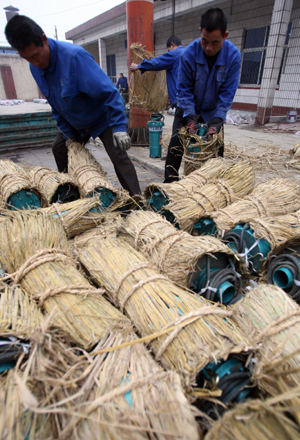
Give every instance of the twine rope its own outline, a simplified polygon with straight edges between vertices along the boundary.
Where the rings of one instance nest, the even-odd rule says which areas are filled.
[[[146,223],[139,228],[136,233],[134,245],[137,250],[138,248],[138,242],[140,235],[144,230],[145,229],[149,226],[153,224],[160,223],[166,223],[166,221],[162,219],[154,219]]]
[[[16,272],[12,273],[1,278],[2,281],[6,280],[11,279],[13,280],[15,284],[19,284],[20,280],[28,274],[32,270],[43,264],[48,262],[61,261],[66,261],[74,266],[77,265],[76,261],[66,252],[62,250],[54,248],[50,248],[39,251],[28,259]]]
[[[146,284],[150,282],[161,280],[167,281],[170,282],[170,281],[167,277],[163,275],[158,274],[156,275],[155,275],[139,281],[138,283],[133,286],[129,293],[127,293],[123,299],[120,305],[121,312],[123,313],[125,305],[130,298],[135,292],[136,290],[141,288],[142,287]]]
[[[178,231],[177,235],[168,243],[162,251],[161,254],[159,264],[160,269],[163,265],[164,260],[166,257],[166,255],[170,250],[175,243],[182,239],[183,234],[184,236],[184,231]]]
[[[68,285],[56,288],[50,288],[40,294],[34,296],[38,300],[38,304],[41,308],[45,301],[49,298],[63,293],[68,294],[79,295],[83,295],[85,299],[89,294],[98,294],[102,295],[106,291],[103,289],[98,289],[92,286],[86,285],[82,285],[79,284],[75,285]]]
[[[270,217],[271,215],[267,209],[267,208],[261,199],[257,196],[253,195],[249,195],[244,198],[244,200],[248,200],[253,203],[254,207],[258,210],[259,215],[262,217]]]
[[[162,236],[155,239],[153,241],[150,245],[145,247],[146,251],[150,254],[152,254],[153,250],[162,242],[175,235],[175,236],[179,235],[179,234],[184,231],[180,231],[176,230],[177,231],[172,231],[167,233],[167,234],[162,235]]]
[[[211,314],[223,316],[228,317],[232,316],[233,311],[226,310],[217,308],[216,304],[212,306],[205,306],[197,310],[195,310],[177,318],[173,321],[164,326],[160,331],[164,331],[170,327],[177,326],[168,336],[160,347],[155,357],[155,360],[159,360],[168,347],[173,341],[182,329],[183,327],[192,323],[204,316],[211,315]],[[191,320],[188,322],[186,321]]]
[[[104,173],[102,169],[97,167],[96,165],[91,164],[87,164],[79,167],[78,168],[75,172],[74,170],[74,178],[77,180],[79,180],[81,176],[87,172],[91,173],[92,171],[95,172],[95,177],[91,176],[89,180],[93,178],[99,177],[100,174],[101,178],[105,177],[104,176]]]
[[[228,205],[232,204],[235,200],[236,198],[231,186],[226,182],[224,181],[219,180],[218,182],[217,180],[217,185],[224,196],[226,200],[227,205]]]
[[[121,287],[126,278],[136,271],[141,270],[139,269],[147,268],[149,267],[149,263],[140,263],[142,264],[137,264],[132,266],[127,272],[125,272],[118,282],[113,292],[113,295],[114,301],[118,303],[118,294]]]

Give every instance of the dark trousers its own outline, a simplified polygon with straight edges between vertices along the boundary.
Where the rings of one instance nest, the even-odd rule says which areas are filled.
[[[181,164],[183,153],[183,148],[180,142],[178,134],[181,128],[182,127],[187,125],[187,121],[186,117],[183,117],[183,109],[177,107],[175,114],[172,130],[172,136],[169,144],[168,149],[167,157],[165,165],[165,178],[164,183],[169,183],[179,180],[179,176],[178,172]],[[218,148],[218,156],[223,157],[224,153],[224,144]],[[200,118],[199,122],[203,122],[202,118]],[[223,130],[223,126],[222,124],[221,130]]]
[[[99,136],[104,145],[105,149],[113,164],[117,176],[123,188],[127,190],[131,196],[137,194],[141,194],[141,192],[135,168],[127,154],[127,152],[122,150],[118,147],[116,148],[113,143],[112,129],[109,127]],[[57,166],[59,172],[68,172],[68,152],[65,144],[65,140],[62,135],[58,133],[52,146],[52,149]],[[85,144],[88,140],[90,136],[86,138],[77,141]]]

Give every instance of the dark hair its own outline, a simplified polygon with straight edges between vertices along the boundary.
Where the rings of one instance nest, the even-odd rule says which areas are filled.
[[[120,75],[124,76],[123,73],[120,73]]]
[[[222,36],[224,36],[227,29],[227,18],[223,10],[219,8],[210,8],[203,15],[202,14],[200,27],[208,32],[212,32],[216,30],[220,29]]]
[[[182,44],[182,43],[179,37],[178,37],[174,35],[174,36],[169,37],[168,41],[167,39],[166,47],[169,48],[171,45],[172,42],[175,46],[178,46]]]
[[[22,50],[33,43],[37,46],[43,47],[43,36],[44,32],[40,26],[31,19],[25,16],[21,15],[14,15],[8,22],[5,28],[5,32],[6,38],[10,45],[14,48],[18,50]]]

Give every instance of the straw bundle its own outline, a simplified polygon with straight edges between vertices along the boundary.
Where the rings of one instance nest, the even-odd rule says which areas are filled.
[[[4,335],[5,334],[28,338],[33,331],[35,329],[43,324],[44,320],[43,316],[37,307],[34,301],[32,301],[24,294],[20,288],[16,287],[7,287],[1,292],[0,301],[0,334]]]
[[[0,381],[0,436],[1,440],[14,440],[18,439],[39,440],[48,440],[54,438],[54,433],[51,433],[51,427],[48,414],[35,414],[34,410],[38,405],[37,395],[39,390],[36,382],[26,381],[26,379],[12,369],[6,376],[1,376]]]
[[[139,344],[128,320],[119,312],[120,324],[107,327],[94,350],[102,352],[95,355],[92,353],[77,357],[76,352],[65,345],[60,334],[46,334],[42,339],[44,344],[36,344],[33,348],[31,357],[28,362],[31,367],[30,374],[45,386],[47,401],[43,408],[43,412],[53,414],[58,434],[56,438],[64,439],[97,440],[125,439],[129,440],[156,439],[160,440],[186,438],[192,440],[199,438],[198,430],[192,409],[184,396],[179,377],[175,372],[165,372],[155,362],[143,344]]]
[[[210,178],[218,178],[221,172],[231,166],[221,158],[215,158],[206,161],[200,169],[193,172],[188,176],[184,177],[180,181],[171,183],[152,183],[145,188],[144,192],[144,196],[146,200],[150,199],[154,192],[158,191],[169,200],[173,200],[176,198],[185,197],[190,194],[193,194],[194,190],[199,188],[206,184]],[[169,203],[167,200],[165,204]]]
[[[154,112],[159,112],[164,110],[168,99],[168,94],[166,80],[166,75],[165,71],[152,71],[146,72],[141,75],[141,71],[137,70],[131,74],[130,91],[130,105],[141,109],[145,111]],[[142,44],[133,43],[130,47],[133,63],[140,64],[145,59],[149,60],[153,58],[152,54],[143,48]]]
[[[225,413],[223,417],[213,424],[211,429],[206,435],[205,440],[255,440],[259,439],[268,440],[280,439],[289,440],[294,440],[299,438],[299,431],[298,427],[286,413],[286,409],[279,405],[287,398],[285,394],[277,397],[266,401],[258,400],[252,400],[238,405],[232,410]],[[292,413],[296,411],[294,407],[287,408]],[[294,394],[298,395],[300,391],[295,391]]]
[[[109,325],[119,319],[119,314],[100,295],[104,292],[93,288],[76,267],[76,263],[70,255],[70,249],[63,228],[58,220],[40,213],[28,214],[22,214],[16,213],[12,221],[8,220],[1,224],[0,235],[1,248],[0,253],[0,260],[9,276],[16,284],[20,284],[27,295],[34,298],[47,314],[55,311],[53,326],[61,329],[69,335],[71,342],[88,349],[97,343],[104,330]]]
[[[222,236],[223,232],[227,232],[233,228],[239,223],[247,223],[250,219],[254,218],[275,217],[280,215],[289,214],[299,210],[300,206],[299,188],[297,184],[288,179],[275,178],[263,183],[257,185],[252,192],[242,200],[234,203],[224,209],[220,209],[207,216],[213,219],[217,227],[219,236]]]
[[[239,162],[223,172],[219,180],[212,181],[203,186],[200,190],[195,190],[193,194],[180,199],[176,200],[168,205],[168,210],[166,210],[166,217],[174,218],[173,222],[178,224],[181,229],[191,232],[195,223],[197,222],[209,212],[216,211],[229,205],[236,201],[238,198],[242,198],[246,195],[253,189],[255,177],[253,171],[252,166],[245,163]]]
[[[234,312],[233,317],[233,321],[242,328],[248,334],[253,334],[255,342],[261,345],[253,371],[252,380],[257,382],[259,387],[271,395],[276,396],[280,393],[288,391],[297,386],[300,387],[300,356],[299,352],[300,334],[300,308],[283,290],[275,286],[261,284],[254,288],[249,292],[237,303],[231,308]],[[300,404],[300,400],[297,400],[297,404]],[[300,415],[300,411],[298,411],[298,419]]]
[[[70,175],[78,184],[80,194],[82,198],[89,197],[98,193],[101,201],[101,190],[105,194],[109,194],[109,205],[113,203],[117,197],[117,191],[109,181],[105,178],[105,174],[100,165],[89,151],[89,150],[79,143],[73,142],[68,148],[68,171]],[[107,206],[102,207],[106,208]]]
[[[71,238],[94,227],[98,224],[102,222],[104,218],[104,214],[101,210],[101,206],[98,197],[91,197],[64,204],[54,204],[50,207],[39,211],[55,217],[59,219],[63,227],[68,238]]]
[[[79,198],[79,192],[76,183],[71,177],[71,176],[65,173],[60,173],[45,167],[34,166],[29,169],[28,173],[32,181],[33,186],[37,188],[43,197],[46,201],[48,205],[57,202],[73,201]],[[62,193],[64,196],[63,201],[61,198]],[[70,193],[69,197],[68,201],[68,193]]]
[[[214,261],[225,256],[226,261],[233,266],[223,271],[222,283],[226,280],[235,283],[236,294],[241,286],[240,275],[236,273],[235,267],[245,275],[246,271],[244,264],[240,265],[235,253],[227,246],[219,240],[209,236],[203,237],[195,237],[183,231],[179,231],[161,216],[153,212],[137,211],[127,216],[120,229],[124,239],[147,257],[159,271],[167,276],[174,282],[183,287],[189,288],[192,280],[197,273],[202,271],[209,259],[209,264],[214,267]],[[206,297],[216,295],[207,288],[203,295]]]
[[[185,127],[181,127],[179,134],[179,138],[184,149],[184,153],[183,157],[184,163],[184,174],[188,175],[192,172],[198,169],[208,160],[212,158],[216,158],[218,154],[219,147],[223,145],[224,140],[223,129],[217,134],[214,134],[211,139],[205,140],[197,135],[196,133],[190,133]],[[196,152],[198,148],[200,151]]]
[[[191,385],[195,383],[196,374],[210,361],[226,357],[232,352],[239,352],[248,348],[250,343],[248,339],[241,334],[236,326],[232,325],[229,311],[219,307],[174,285],[170,280],[153,269],[142,254],[133,249],[130,245],[119,239],[108,237],[104,239],[97,237],[92,241],[88,242],[84,248],[79,251],[79,259],[97,284],[105,286],[108,294],[113,303],[119,306],[130,318],[141,335],[150,337],[152,350],[165,368],[176,370],[181,376],[185,387],[189,390]]]
[[[0,205],[4,208],[8,207],[10,197],[14,194],[18,192],[23,190],[32,192],[39,198],[41,202],[45,205],[45,203],[42,199],[41,195],[38,190],[33,184],[28,174],[19,166],[13,162],[9,160],[0,160]]]
[[[297,217],[297,213],[285,215],[284,216],[260,218],[251,220],[248,223],[250,227],[254,232],[253,234],[256,239],[263,239],[267,241],[271,246],[273,248],[282,242],[290,239],[300,234],[300,211],[298,211],[299,215]]]

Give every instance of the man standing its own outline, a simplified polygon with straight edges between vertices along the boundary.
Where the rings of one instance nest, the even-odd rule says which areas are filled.
[[[150,60],[145,59],[139,64],[132,63],[130,66],[130,70],[134,71],[139,69],[142,74],[146,71],[157,71],[166,70],[167,81],[167,85],[170,102],[172,108],[176,107],[177,101],[177,79],[179,63],[180,57],[184,48],[181,44],[181,40],[176,36],[171,36],[167,41],[166,45],[168,52],[158,57],[153,58]]]
[[[128,85],[127,78],[122,74],[124,73],[120,73],[119,79],[118,79],[116,87],[119,88],[125,89],[123,90],[125,91],[123,92],[128,93]]]
[[[227,40],[228,33],[227,28],[227,19],[223,11],[218,8],[211,8],[202,15],[200,29],[201,37],[190,44],[183,50],[178,73],[178,94],[177,107],[174,120],[173,129],[174,136],[172,136],[169,146],[165,169],[165,183],[170,183],[179,179],[178,172],[181,163],[183,151],[177,148],[180,144],[178,133],[181,127],[185,126],[193,134],[196,122],[203,122],[209,125],[207,135],[210,136],[220,131],[226,118],[226,114],[232,104],[236,90],[238,86],[241,57],[239,50]],[[224,155],[224,144],[219,150],[219,157]]]
[[[64,42],[48,39],[39,25],[29,18],[21,15],[16,15],[10,19],[5,28],[6,37],[11,46],[17,50],[21,57],[29,61],[31,72],[41,91],[51,106],[53,115],[56,120],[59,131],[52,148],[59,172],[67,172],[68,161],[67,148],[72,141],[86,143],[91,135],[94,139],[99,136],[114,166],[118,178],[122,186],[129,191],[130,195],[140,194],[140,188],[135,169],[126,152],[130,147],[130,138],[126,131],[126,117],[121,96],[115,86],[87,51],[79,46]]]

